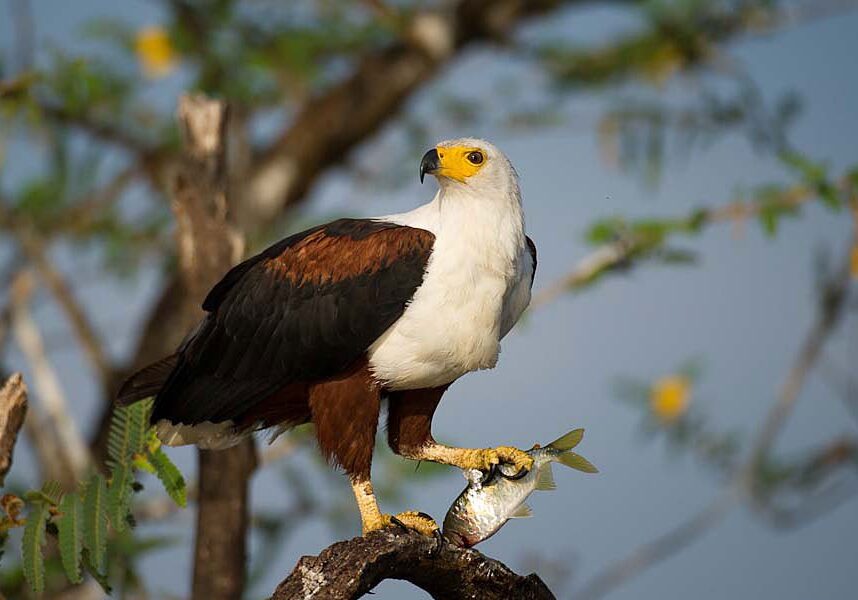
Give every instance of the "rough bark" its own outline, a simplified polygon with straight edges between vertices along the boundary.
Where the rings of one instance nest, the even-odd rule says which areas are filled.
[[[180,100],[178,115],[185,145],[183,158],[174,175],[171,193],[173,211],[177,221],[177,240],[181,301],[173,306],[177,313],[175,325],[182,336],[203,316],[199,307],[206,293],[240,257],[243,251],[241,238],[229,223],[225,171],[227,106],[222,102],[210,100],[202,96],[183,96]],[[256,464],[255,449],[251,439],[231,449],[219,451],[199,451],[199,492],[192,597],[198,600],[239,600],[245,585],[246,542],[249,508],[248,487]]]
[[[464,600],[469,599],[492,600],[552,600],[556,597],[536,574],[522,576],[515,573],[505,565],[472,549],[462,549],[446,542],[438,550],[435,540],[415,533],[394,529],[386,529],[353,539],[333,544],[318,555],[302,557],[290,575],[280,583],[270,600],[292,600],[312,598],[316,600],[348,600],[360,598],[385,579],[399,579],[408,581],[421,588],[437,600]]]
[[[18,433],[24,422],[27,410],[27,389],[20,373],[15,373],[5,382],[0,390],[0,486],[4,485],[5,477],[12,465],[14,447],[16,442]]]

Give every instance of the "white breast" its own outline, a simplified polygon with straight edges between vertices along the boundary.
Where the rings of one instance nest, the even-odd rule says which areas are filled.
[[[385,218],[399,223],[430,230],[437,236],[423,282],[401,318],[372,345],[368,352],[370,366],[377,379],[393,390],[414,389],[444,385],[471,371],[495,367],[500,350],[500,340],[510,329],[529,302],[532,262],[524,242],[522,217],[486,222],[485,215],[470,214],[479,208],[456,209],[447,205],[441,210],[437,197],[435,201],[412,212]]]

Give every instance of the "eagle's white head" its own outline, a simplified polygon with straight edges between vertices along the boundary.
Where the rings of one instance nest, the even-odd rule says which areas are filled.
[[[520,197],[517,174],[509,160],[498,148],[489,142],[475,138],[460,138],[441,142],[423,156],[420,167],[421,183],[426,173],[434,175],[437,179],[442,191],[490,198],[505,197],[519,201]]]

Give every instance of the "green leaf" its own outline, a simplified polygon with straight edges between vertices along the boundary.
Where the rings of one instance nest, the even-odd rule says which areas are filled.
[[[48,481],[43,484],[41,491],[44,497],[48,498],[52,505],[59,505],[63,495],[62,486],[56,481]]]
[[[92,565],[96,571],[103,574],[106,570],[107,530],[108,521],[107,514],[107,488],[105,478],[99,473],[95,473],[86,485],[83,512],[83,538],[84,546],[89,553]]]
[[[760,222],[764,231],[769,237],[773,237],[777,231],[779,212],[771,206],[766,206],[760,210]]]
[[[22,565],[24,576],[34,592],[38,595],[44,591],[44,583],[45,568],[42,547],[45,542],[45,528],[49,515],[49,505],[44,502],[34,502],[31,506],[24,529],[22,541]]]
[[[147,439],[147,433],[149,428],[148,419],[151,408],[151,400],[145,400],[126,407],[119,407],[115,410],[111,423],[108,439],[108,454],[111,467],[118,465],[126,465],[133,456],[142,452]]]
[[[138,454],[133,457],[133,463],[134,468],[144,471],[151,474],[155,474],[156,472],[155,468],[150,461],[146,454]]]
[[[181,507],[185,507],[187,502],[187,494],[185,482],[181,473],[178,469],[170,460],[160,447],[148,455],[151,463],[155,469],[157,477],[159,478],[169,496]]]
[[[55,481],[49,481],[44,483],[41,489],[27,491],[24,495],[25,499],[33,503],[38,502],[46,503],[52,506],[58,506],[62,497],[62,489],[59,483]]]
[[[100,572],[93,563],[92,557],[89,551],[85,547],[82,554],[83,560],[83,565],[86,570],[102,588],[106,595],[111,595],[112,589],[105,573]]]
[[[783,154],[782,158],[786,164],[799,173],[807,184],[815,188],[817,194],[821,202],[831,209],[835,211],[839,210],[842,206],[841,199],[835,186],[829,181],[826,166],[823,164],[814,162],[806,157],[794,152]]]
[[[817,191],[820,201],[829,208],[834,211],[838,211],[842,208],[842,203],[835,187],[828,182],[824,182],[820,182],[817,186]]]
[[[69,580],[76,584],[82,582],[80,562],[83,538],[82,524],[83,520],[83,508],[78,494],[67,494],[60,503],[61,516],[57,520],[59,547],[62,564]]]
[[[586,241],[592,245],[600,245],[616,241],[627,227],[626,223],[622,218],[616,217],[603,219],[593,224],[588,230],[586,234]]]
[[[108,495],[107,499],[110,522],[114,530],[118,532],[124,531],[128,523],[127,519],[130,511],[130,503],[132,488],[134,481],[134,477],[132,467],[127,465],[114,468],[108,491]]]

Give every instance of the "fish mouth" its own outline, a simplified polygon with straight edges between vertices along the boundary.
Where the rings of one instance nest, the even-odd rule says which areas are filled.
[[[449,530],[445,529],[442,535],[443,538],[455,546],[462,548],[470,548],[480,541],[479,537],[472,537],[454,530]]]

